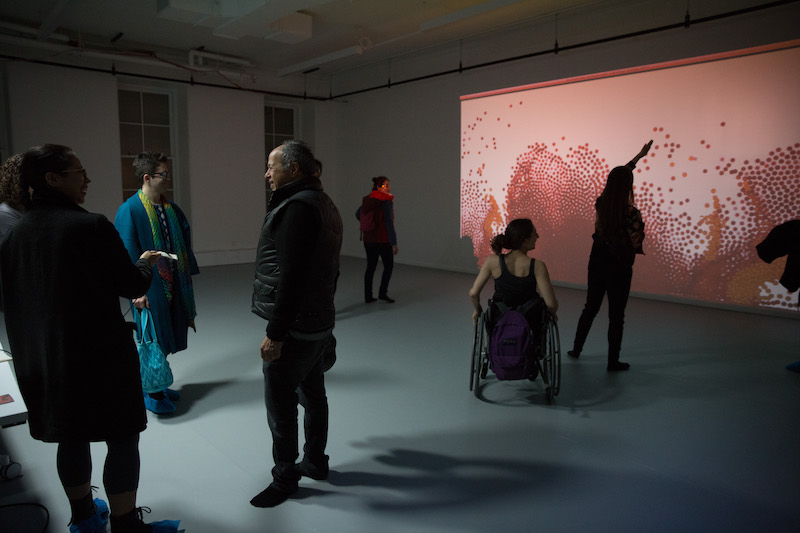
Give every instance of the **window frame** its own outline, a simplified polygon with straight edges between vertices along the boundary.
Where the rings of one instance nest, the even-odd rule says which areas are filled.
[[[179,146],[177,100],[178,96],[176,89],[146,84],[118,83],[117,88],[117,105],[119,106],[119,91],[126,91],[140,93],[140,100],[142,94],[154,94],[167,96],[168,100],[170,154],[168,156],[171,173],[171,184],[172,200],[179,205],[185,203],[182,195],[185,188],[181,181],[183,176]],[[120,131],[120,161],[127,158],[131,164],[135,155],[122,154],[122,135]],[[123,124],[137,125],[143,127],[147,125],[142,119],[141,123],[124,122],[119,119],[119,109],[117,119],[120,129]],[[122,190],[123,202],[134,192],[124,187],[122,182]],[[149,147],[144,145],[144,138],[142,144],[144,150],[157,150],[164,147]],[[174,178],[179,175],[179,180]]]

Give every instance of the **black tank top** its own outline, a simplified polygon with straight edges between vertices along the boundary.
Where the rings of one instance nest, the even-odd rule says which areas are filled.
[[[521,304],[531,299],[538,297],[534,268],[535,259],[531,259],[529,275],[525,277],[518,277],[509,272],[505,262],[505,256],[500,254],[499,259],[501,274],[495,281],[495,288],[494,299],[503,301],[508,306],[513,307]]]

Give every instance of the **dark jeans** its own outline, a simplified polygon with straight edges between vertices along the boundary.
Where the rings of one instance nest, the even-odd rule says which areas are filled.
[[[379,256],[383,264],[383,271],[378,296],[387,296],[389,282],[392,274],[393,266],[393,249],[391,244],[387,243],[364,243],[367,259],[367,266],[364,277],[365,294],[365,298],[370,298],[374,295],[372,290],[373,282],[373,277],[377,267]]]
[[[632,266],[621,265],[611,256],[598,251],[593,247],[588,268],[588,280],[587,301],[579,319],[573,348],[577,353],[581,352],[593,321],[601,306],[604,295],[608,295],[609,326],[608,331],[608,360],[609,364],[619,361],[623,331],[625,310],[630,290],[632,275]]]
[[[325,354],[332,347],[332,334],[328,333],[323,339],[311,341],[298,340],[290,336],[284,341],[279,359],[262,365],[265,379],[265,401],[269,426],[273,437],[273,458],[276,464],[272,471],[275,484],[284,489],[293,489],[297,487],[300,476],[294,465],[299,455],[298,436],[298,403],[304,407],[305,457],[311,464],[320,467],[327,466],[328,458],[325,454],[328,431],[328,405],[323,374]]]

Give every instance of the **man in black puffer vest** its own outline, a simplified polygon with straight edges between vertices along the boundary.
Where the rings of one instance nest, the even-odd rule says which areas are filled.
[[[281,503],[297,490],[301,475],[320,480],[328,476],[328,457],[325,453],[328,430],[328,407],[323,373],[333,363],[335,342],[332,333],[335,320],[334,296],[339,272],[339,256],[342,239],[342,223],[339,211],[323,190],[319,178],[314,176],[317,166],[310,148],[298,141],[287,141],[270,152],[266,177],[272,192],[258,246],[252,306],[253,313],[269,321],[260,349],[265,379],[265,400],[269,425],[273,439],[273,482],[250,502],[256,507],[272,507]],[[304,457],[298,465],[298,402],[303,405],[305,434]]]

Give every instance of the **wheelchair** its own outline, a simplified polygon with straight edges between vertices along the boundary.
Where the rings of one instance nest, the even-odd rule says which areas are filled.
[[[537,373],[543,379],[547,401],[552,403],[560,388],[560,378],[561,350],[559,333],[556,320],[545,310],[543,300],[541,304],[542,310],[528,322],[539,322],[531,324],[534,342],[532,357]],[[480,388],[480,381],[486,378],[490,368],[491,353],[490,355],[491,331],[502,314],[502,304],[490,300],[488,306],[481,315],[474,329],[474,340],[471,360],[470,389],[477,398]]]

